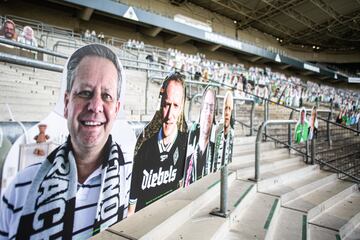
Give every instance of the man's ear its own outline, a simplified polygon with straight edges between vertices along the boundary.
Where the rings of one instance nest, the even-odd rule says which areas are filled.
[[[121,104],[119,100],[118,101],[117,99],[115,109],[117,115],[119,113]]]
[[[64,116],[67,120],[68,114],[68,108],[69,98],[69,96],[70,98],[69,93],[65,92],[64,97]]]

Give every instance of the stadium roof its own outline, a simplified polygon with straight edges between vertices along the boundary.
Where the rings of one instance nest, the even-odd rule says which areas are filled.
[[[311,46],[315,46],[321,49],[348,51],[349,50],[360,50],[360,0],[186,0],[211,11],[216,12],[232,19],[236,22],[238,29],[242,29],[253,28],[265,33],[269,34],[280,40],[283,45]],[[183,3],[187,1],[180,1]]]

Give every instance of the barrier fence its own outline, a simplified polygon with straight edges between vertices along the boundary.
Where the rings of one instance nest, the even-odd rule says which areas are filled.
[[[263,124],[259,127],[257,135],[255,157],[256,161],[260,162],[259,157],[260,153],[257,149],[258,145],[261,141],[266,141],[270,139],[278,145],[285,146],[294,153],[301,155],[306,163],[312,164],[317,163],[324,169],[336,172],[339,178],[354,181],[360,184],[360,140],[358,128],[351,128],[335,123],[332,119],[332,113],[333,109],[331,104],[330,109],[319,109],[317,120],[317,132],[311,140],[298,141],[296,138],[296,133],[291,125],[296,124],[299,120],[299,109],[297,109],[279,104],[270,100],[263,98],[265,102],[263,114],[264,118]],[[288,121],[279,119],[277,113],[287,111],[291,114]],[[256,171],[254,179],[257,180],[259,177],[259,170]],[[309,117],[312,109],[305,109]],[[271,104],[272,111],[269,115],[269,106]]]

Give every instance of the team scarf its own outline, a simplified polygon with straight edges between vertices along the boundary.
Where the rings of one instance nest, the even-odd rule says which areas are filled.
[[[184,187],[188,186],[192,183],[201,178],[205,175],[208,175],[210,172],[210,167],[211,163],[210,162],[212,158],[211,153],[212,152],[210,140],[209,141],[202,156],[206,154],[204,167],[203,167],[201,176],[197,176],[197,171],[200,159],[200,148],[199,143],[197,143],[191,156],[187,166],[188,166],[186,170],[185,171],[185,180]],[[194,145],[196,141],[196,136],[194,139]]]
[[[214,172],[218,170],[222,167],[231,163],[232,161],[233,140],[234,138],[234,131],[231,127],[229,130],[227,137],[225,139],[224,129],[224,127],[221,132],[217,135],[216,140],[215,147],[214,166],[212,166],[212,171],[215,171]]]
[[[65,143],[53,151],[42,164],[32,181],[22,213],[17,232],[16,239],[72,239],[77,187],[77,169],[75,160],[72,149],[70,136]],[[124,205],[120,203],[121,196],[120,195],[120,188],[124,185],[120,179],[120,166],[124,165],[124,158],[120,147],[109,137],[105,146],[106,157],[102,164],[101,186],[93,227],[85,233],[89,234],[80,238],[87,238],[103,230],[122,219],[124,214]]]

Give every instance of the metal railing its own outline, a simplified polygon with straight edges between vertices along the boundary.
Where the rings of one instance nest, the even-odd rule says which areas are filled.
[[[325,121],[330,127],[328,132],[324,133],[320,131],[318,134],[317,142],[315,148],[316,153],[315,156],[317,162],[322,166],[337,172],[339,174],[339,178],[350,178],[360,184],[360,142],[359,131],[327,120],[322,120],[323,122]],[[330,138],[328,141],[327,139],[329,134]]]
[[[65,58],[66,60],[67,56],[66,55],[53,51],[46,49],[38,47],[36,47],[24,44],[11,40],[6,39],[4,38],[0,38],[0,43],[1,43],[17,47],[24,49],[35,51],[39,53],[43,53],[56,57]]]
[[[25,66],[37,68],[45,70],[53,71],[58,72],[62,72],[63,70],[63,66],[55,64],[45,62],[29,58],[17,56],[11,54],[1,53],[0,51],[0,61]]]
[[[317,138],[310,141],[306,141],[301,143],[296,143],[292,137],[292,129],[291,124],[288,124],[287,134],[284,128],[276,129],[267,129],[272,126],[264,123],[259,128],[258,133],[261,137],[259,141],[264,137],[265,141],[268,137],[277,144],[288,147],[291,150],[303,156],[306,163],[317,163],[322,167],[338,173],[339,178],[348,178],[360,184],[360,141],[358,128],[360,125],[358,124],[356,129],[351,128],[336,123],[332,121],[333,105],[331,104],[329,109],[322,109],[317,111],[319,115],[317,119],[319,124]],[[298,112],[300,109],[282,105],[268,99],[261,97],[265,102],[264,105],[264,122],[270,121],[269,110],[269,103],[272,103],[280,109],[286,109],[291,110],[290,114],[289,121],[298,122],[294,120],[294,112]],[[259,161],[260,156],[257,149],[255,154],[259,154],[255,158]],[[312,109],[306,109],[307,113],[310,113]],[[246,93],[255,97],[257,96],[251,93]],[[285,121],[283,120],[270,120],[273,121]],[[258,148],[260,146],[258,140],[257,141]],[[258,179],[258,174],[254,179]]]
[[[260,125],[257,134],[255,145],[255,175],[253,180],[257,182],[260,178],[260,146],[261,142],[263,139],[263,133],[267,125],[289,125],[298,123],[294,120],[267,120]],[[290,149],[291,143],[291,132],[289,132],[288,137],[288,145]]]

